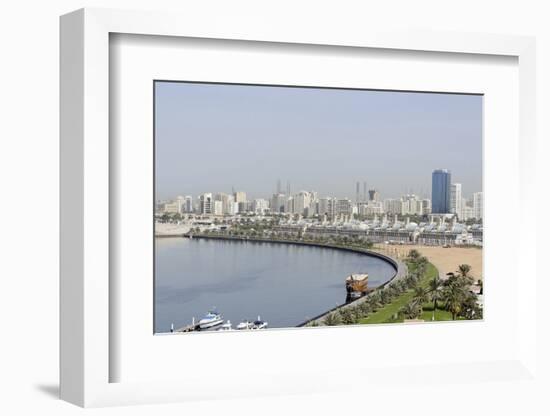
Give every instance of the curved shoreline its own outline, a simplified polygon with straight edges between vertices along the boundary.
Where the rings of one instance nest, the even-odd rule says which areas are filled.
[[[407,268],[405,264],[391,257],[381,253],[366,249],[311,242],[290,240],[278,240],[263,238],[210,235],[184,234],[179,237],[192,238],[249,242],[277,243],[289,245],[297,245],[332,249],[366,255],[380,259],[390,264],[395,271],[394,275],[385,282],[374,289],[372,293],[375,291],[383,288],[390,283],[399,278],[406,276],[407,272]],[[326,311],[295,326],[302,327],[312,322],[320,320],[329,314],[337,310],[343,309],[347,307],[354,306],[368,298],[369,294],[347,303],[341,304]]]
[[[263,238],[258,238],[226,236],[206,235],[199,235],[193,234],[192,238],[227,240],[242,241],[256,242],[277,243],[291,245],[299,245],[333,249],[338,250],[370,255],[386,261],[391,264],[397,274],[398,268],[398,262],[394,259],[388,256],[371,250],[358,248],[311,242],[291,240],[278,240]],[[191,236],[185,233],[183,237],[189,238]]]

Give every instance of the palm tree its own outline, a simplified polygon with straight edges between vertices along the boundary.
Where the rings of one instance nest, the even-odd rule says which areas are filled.
[[[458,271],[457,271],[461,277],[469,277],[469,273],[471,270],[471,266],[467,264],[462,264],[458,266]]]
[[[421,305],[427,302],[429,298],[428,297],[428,293],[425,288],[421,287],[423,286],[417,286],[415,290],[414,301],[420,305]]]
[[[409,252],[408,257],[413,260],[415,260],[419,258],[420,256],[420,252],[417,252],[419,251],[415,249],[411,249]]]
[[[416,302],[413,300],[406,305],[402,308],[400,309],[399,314],[405,318],[408,319],[415,319],[419,317],[421,313],[422,309],[420,305]]]
[[[447,273],[448,279],[445,281],[443,289],[443,297],[446,309],[451,312],[452,318],[454,321],[463,310],[463,304],[467,297],[468,291],[468,287],[464,284],[465,280],[451,272],[452,273]]]
[[[380,291],[380,301],[382,304],[386,304],[390,302],[392,299],[391,300],[391,295],[389,291],[384,289],[385,290]]]
[[[433,308],[432,321],[436,320],[435,319],[435,312],[437,308],[437,301],[442,299],[441,289],[442,283],[438,276],[437,275],[434,279],[429,282],[428,290],[429,294],[430,301],[434,302],[433,303]]]
[[[468,287],[474,284],[474,279],[470,276],[469,272],[471,271],[471,266],[467,264],[462,264],[458,266],[458,270],[457,272],[461,281],[461,283],[464,287]]]

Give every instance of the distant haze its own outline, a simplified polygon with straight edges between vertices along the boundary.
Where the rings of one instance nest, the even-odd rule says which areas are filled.
[[[482,96],[465,95],[352,90],[161,82],[155,82],[156,115],[156,199],[169,199],[179,195],[197,195],[204,192],[229,192],[233,189],[246,192],[249,198],[268,198],[275,192],[279,178],[283,191],[290,180],[292,194],[301,190],[318,191],[318,195],[355,198],[356,182],[367,183],[367,187],[379,190],[382,198],[398,197],[410,192],[430,198],[432,170],[439,168],[451,169],[453,182],[462,183],[463,197],[482,190]]]

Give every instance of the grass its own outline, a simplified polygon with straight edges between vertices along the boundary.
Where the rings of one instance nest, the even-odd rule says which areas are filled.
[[[448,321],[452,320],[452,316],[450,312],[443,309],[439,305],[435,312],[435,321]],[[433,303],[423,305],[423,311],[420,317],[420,319],[427,321],[431,321],[433,314]]]
[[[359,320],[358,324],[375,324],[386,323],[403,322],[403,318],[395,318],[401,308],[410,302],[414,297],[415,293],[414,289],[409,289],[398,297],[392,302],[384,306],[375,312],[372,313],[368,316]],[[436,277],[438,273],[437,269],[431,263],[427,263],[426,271],[419,283],[420,286],[427,288],[430,281]],[[431,321],[433,309],[433,305],[426,304],[423,309],[421,319]],[[447,311],[441,310],[438,308],[436,311],[436,320],[450,320],[451,316]]]

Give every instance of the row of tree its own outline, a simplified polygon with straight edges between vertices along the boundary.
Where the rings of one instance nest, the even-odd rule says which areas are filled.
[[[476,295],[469,290],[474,281],[469,274],[471,267],[465,264],[459,265],[457,273],[449,273],[444,281],[436,275],[426,286],[422,280],[427,272],[428,260],[417,251],[413,249],[409,253],[407,260],[409,272],[405,278],[395,281],[383,288],[374,291],[356,306],[348,306],[331,313],[323,319],[322,324],[329,326],[355,324],[389,304],[408,291],[414,290],[414,298],[400,310],[394,320],[403,319],[416,319],[420,317],[423,311],[423,306],[428,303],[433,303],[433,312],[432,319],[435,319],[435,312],[439,306],[450,312],[453,320],[461,318],[466,319],[482,319],[482,309],[478,304]],[[319,323],[312,323],[316,327]]]
[[[261,238],[265,238],[271,240],[282,240],[289,241],[306,242],[361,249],[372,249],[373,243],[367,239],[355,236],[351,237],[345,236],[328,236],[320,235],[318,236],[305,233],[280,232],[271,230],[271,224],[256,226],[232,226],[229,230],[221,231],[205,230],[201,231],[198,227],[192,229],[192,233],[206,235],[217,236]]]

